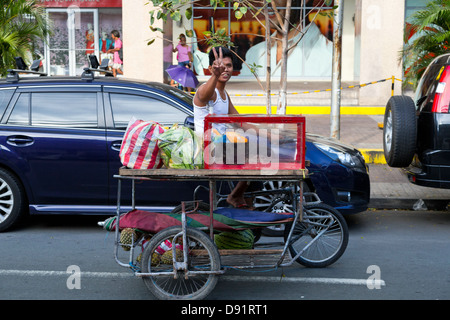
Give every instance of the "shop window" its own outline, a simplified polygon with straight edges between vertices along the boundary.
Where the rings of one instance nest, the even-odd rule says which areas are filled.
[[[250,65],[256,65],[263,66],[256,71],[260,77],[265,75],[266,69],[266,53],[265,30],[264,25],[265,21],[263,13],[258,16],[259,22],[248,12],[242,19],[236,19],[231,3],[226,3],[227,7],[219,7],[215,10],[209,6],[209,0],[203,0],[194,3],[194,18],[193,27],[195,36],[193,40],[194,64],[194,70],[199,76],[208,75],[207,68],[209,64],[207,54],[210,49],[204,39],[203,31],[213,31],[224,28],[231,37],[232,41],[236,46],[232,48],[240,57],[235,65],[235,76],[244,77],[254,77],[248,67],[242,63],[241,59]],[[333,47],[332,42],[333,27],[332,20],[325,15],[316,15],[318,3],[317,1],[305,1],[305,5],[302,7],[303,0],[292,0],[291,24],[297,26],[302,23],[302,31],[308,30],[305,36],[300,40],[302,36],[299,32],[292,31],[289,44],[295,46],[290,52],[288,58],[288,77],[301,77],[322,78],[331,76],[332,56]],[[280,77],[280,53],[281,48],[276,41],[272,41],[271,58],[272,76]],[[270,32],[274,40],[278,38],[275,27]],[[322,10],[332,10],[332,7],[325,7],[323,2]],[[278,9],[283,10],[283,5],[278,3]],[[314,22],[310,24],[314,17]]]
[[[122,32],[122,8],[102,8],[98,10],[98,17],[99,43],[99,59],[100,63],[103,58],[109,58],[112,64],[112,54],[107,54],[106,51],[114,45],[113,41],[111,37],[111,31],[115,30],[119,31],[119,32],[123,41]]]

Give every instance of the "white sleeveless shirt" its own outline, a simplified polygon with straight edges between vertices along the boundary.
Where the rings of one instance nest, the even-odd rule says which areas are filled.
[[[202,107],[197,106],[193,103],[194,115],[194,119],[195,131],[199,136],[203,137],[204,131],[204,120],[206,116],[210,113],[210,109],[212,109],[211,113],[216,114],[229,114],[229,102],[228,95],[225,91],[225,100],[223,100],[220,94],[218,89],[216,87],[215,91],[217,96],[216,101],[210,100],[206,106]],[[219,128],[215,127],[220,132]]]

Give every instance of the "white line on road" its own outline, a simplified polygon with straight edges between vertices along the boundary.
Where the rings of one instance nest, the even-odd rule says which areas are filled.
[[[3,275],[10,276],[70,276],[73,272],[61,271],[56,271],[34,270],[0,270],[0,276],[5,276]],[[115,272],[81,272],[80,275],[81,277],[100,278],[122,278],[133,277],[134,275],[133,273]]]
[[[376,280],[340,278],[328,278],[306,277],[287,277],[265,276],[245,276],[221,275],[219,279],[221,281],[261,282],[296,283],[324,284],[337,285],[362,285],[366,286],[368,283],[377,286],[385,286],[384,280]],[[0,276],[69,276],[73,273],[65,271],[53,271],[31,270],[0,270]],[[79,277],[98,278],[129,278],[134,277],[134,274],[130,272],[81,272]]]
[[[300,283],[327,284],[355,285],[367,285],[368,283],[372,285],[376,285],[385,286],[384,280],[351,279],[347,278],[328,278],[306,277],[287,277],[265,276],[253,276],[249,277],[239,276],[222,276],[218,279],[228,281],[249,281],[254,282],[258,281],[263,282],[277,282]]]

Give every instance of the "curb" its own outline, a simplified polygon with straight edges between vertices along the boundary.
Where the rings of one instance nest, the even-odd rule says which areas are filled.
[[[364,157],[366,164],[386,164],[386,162],[383,149],[358,149]]]
[[[447,211],[447,205],[450,204],[450,199],[404,199],[382,198],[371,198],[368,207],[372,209],[385,210],[393,210],[397,209],[402,210],[409,210],[432,211]],[[420,200],[423,200],[423,205],[419,208],[414,208]]]

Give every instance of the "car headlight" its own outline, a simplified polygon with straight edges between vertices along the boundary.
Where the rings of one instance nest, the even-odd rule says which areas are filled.
[[[353,155],[345,151],[332,146],[319,143],[314,143],[316,147],[317,147],[324,153],[332,159],[348,167],[353,168],[363,168],[365,167],[360,158],[358,155]]]

